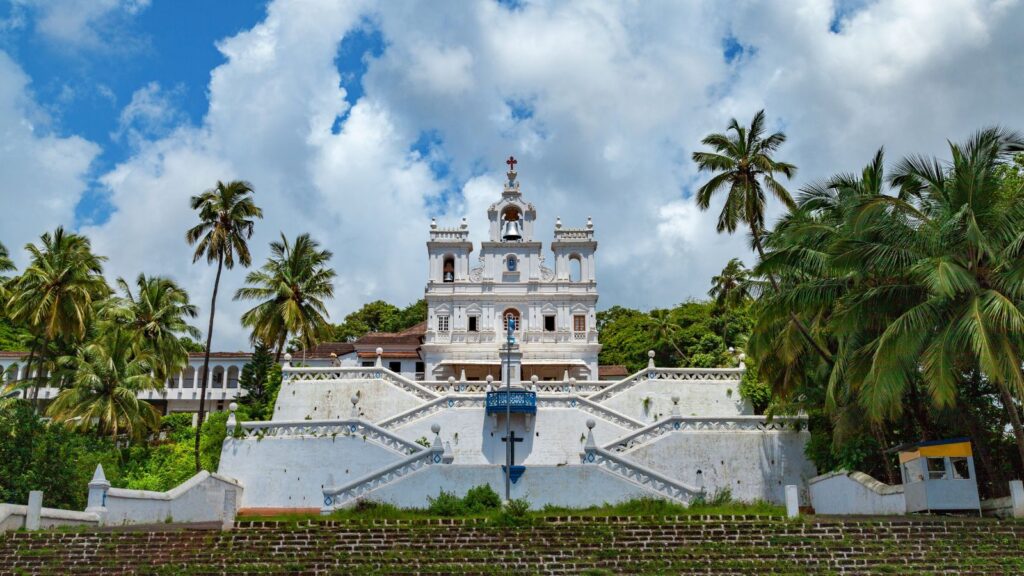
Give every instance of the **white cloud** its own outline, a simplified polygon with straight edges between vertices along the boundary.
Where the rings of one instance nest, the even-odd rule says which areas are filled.
[[[125,138],[135,147],[146,141],[164,136],[176,127],[187,122],[187,116],[178,109],[176,102],[183,94],[183,87],[179,86],[168,90],[163,89],[158,82],[151,82],[133,93],[131,100],[122,110],[119,116],[118,129],[111,135],[115,141]]]
[[[507,154],[516,154],[524,195],[538,207],[540,239],[549,240],[556,215],[571,227],[593,216],[600,245],[598,274],[603,305],[662,306],[705,294],[710,279],[734,255],[750,259],[745,235],[723,236],[715,232],[717,211],[699,212],[687,193],[702,181],[688,158],[706,132],[723,130],[732,115],[745,122],[761,107],[767,107],[771,123],[791,136],[779,156],[801,166],[792,190],[808,180],[858,168],[884,143],[891,159],[910,152],[942,153],[946,138],[959,139],[981,125],[998,122],[1022,129],[1024,120],[1018,97],[1024,84],[1024,51],[1019,38],[1024,12],[1015,0],[844,2],[839,33],[829,32],[837,6],[829,0],[794,3],[737,3],[727,10],[714,1],[665,4],[626,2],[534,2],[512,13],[492,2],[364,5],[310,0],[279,0],[269,5],[266,21],[218,44],[228,61],[213,71],[209,88],[210,107],[202,127],[184,127],[141,147],[136,155],[103,178],[117,211],[105,225],[88,228],[116,274],[160,273],[178,276],[205,308],[212,276],[209,266],[192,264],[182,233],[193,221],[186,199],[220,179],[249,178],[267,215],[253,240],[258,261],[273,237],[309,231],[337,254],[338,296],[331,309],[335,318],[374,297],[405,303],[422,295],[427,226],[431,212],[441,210],[440,223],[449,226],[465,215],[476,240],[485,232],[485,207],[499,196]],[[368,22],[379,25],[386,43],[383,55],[369,62],[361,101],[348,102],[335,61],[341,39]],[[244,306],[226,301],[243,277],[237,270],[225,277],[217,329],[218,347],[243,347],[245,338],[237,320]],[[409,149],[426,132],[443,142],[424,159]],[[730,65],[723,57],[723,38],[730,35],[747,50]],[[449,160],[450,177],[438,182],[428,167],[440,158]],[[347,115],[339,134],[331,133],[337,117]],[[457,195],[443,194],[454,183],[462,188]]]
[[[100,150],[97,145],[75,136],[64,138],[48,132],[48,116],[33,100],[29,91],[29,79],[17,64],[4,52],[0,52],[0,207],[0,241],[8,248],[19,267],[25,264],[25,256],[22,248],[26,243],[36,241],[39,235],[60,225],[68,225],[73,222],[75,207],[86,188],[89,166]]]
[[[77,49],[99,49],[106,50],[117,47],[122,48],[137,44],[138,40],[123,30],[123,24],[149,6],[151,0],[11,0],[20,26],[24,25],[26,8],[35,13],[35,30],[49,40],[61,46]]]

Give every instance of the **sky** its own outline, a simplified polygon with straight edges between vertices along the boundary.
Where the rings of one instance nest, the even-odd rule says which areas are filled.
[[[194,264],[183,234],[196,220],[187,200],[221,180],[248,179],[265,214],[250,241],[257,264],[267,256],[269,241],[308,232],[334,253],[336,296],[329,307],[333,321],[378,297],[402,306],[422,296],[426,277],[426,243],[431,217],[444,227],[467,217],[474,241],[485,237],[486,207],[500,196],[507,156],[516,155],[523,196],[537,206],[539,239],[549,243],[556,216],[567,226],[581,226],[592,216],[599,245],[597,270],[602,309],[616,304],[650,310],[705,296],[712,277],[734,256],[753,262],[747,236],[716,233],[717,204],[701,213],[691,196],[707,177],[689,159],[704,136],[765,108],[770,128],[789,136],[777,157],[800,167],[789,190],[840,172],[858,171],[881,146],[890,164],[910,153],[948,156],[948,142],[992,124],[1024,130],[1024,6],[1022,0],[604,1],[538,1],[381,2],[330,0],[0,0],[0,238],[20,268],[28,258],[21,247],[60,225],[89,235],[110,279],[163,274],[182,283],[206,315],[215,271],[203,262]],[[248,338],[237,320],[248,305],[229,299],[246,274],[238,267],[224,274],[213,339],[217,350],[245,349]]]

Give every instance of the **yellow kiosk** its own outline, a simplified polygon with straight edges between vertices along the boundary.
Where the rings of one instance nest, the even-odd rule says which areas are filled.
[[[980,499],[978,491],[971,445],[969,438],[959,438],[924,442],[900,446],[892,449],[898,453],[906,503],[907,513],[930,512],[976,511],[980,514]]]

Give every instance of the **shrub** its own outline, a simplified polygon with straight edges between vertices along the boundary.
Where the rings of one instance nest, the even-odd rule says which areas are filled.
[[[533,521],[529,514],[530,503],[524,499],[516,499],[508,501],[496,517],[495,521],[499,526],[514,527],[521,527],[531,525]]]
[[[466,508],[463,500],[451,492],[441,491],[437,497],[428,497],[429,504],[427,509],[430,514],[446,517],[460,516],[466,514]]]
[[[500,496],[495,492],[489,484],[483,484],[470,489],[463,499],[464,506],[469,513],[474,514],[482,513],[500,508],[502,503]]]

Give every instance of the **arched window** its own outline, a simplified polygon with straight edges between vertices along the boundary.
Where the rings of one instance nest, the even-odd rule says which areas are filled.
[[[569,259],[569,280],[572,282],[580,282],[582,278],[582,262],[581,257],[577,254],[572,254]]]
[[[518,258],[514,255],[508,255],[506,259],[506,270],[509,272],[516,272],[518,265]]]
[[[210,387],[219,389],[224,387],[224,379],[225,374],[223,366],[218,366],[213,369],[212,376],[212,384]]]
[[[507,332],[511,323],[514,331],[519,331],[521,325],[520,322],[520,316],[519,311],[513,308],[509,308],[504,311],[502,315],[503,317],[503,329]]]
[[[238,388],[239,373],[239,369],[237,366],[233,366],[228,369],[227,378],[227,388],[231,389]]]
[[[196,377],[196,369],[190,365],[186,370],[183,385],[184,388],[193,388],[195,383]]]
[[[455,278],[454,273],[454,266],[455,260],[453,255],[445,255],[443,262],[443,283],[453,283]]]

